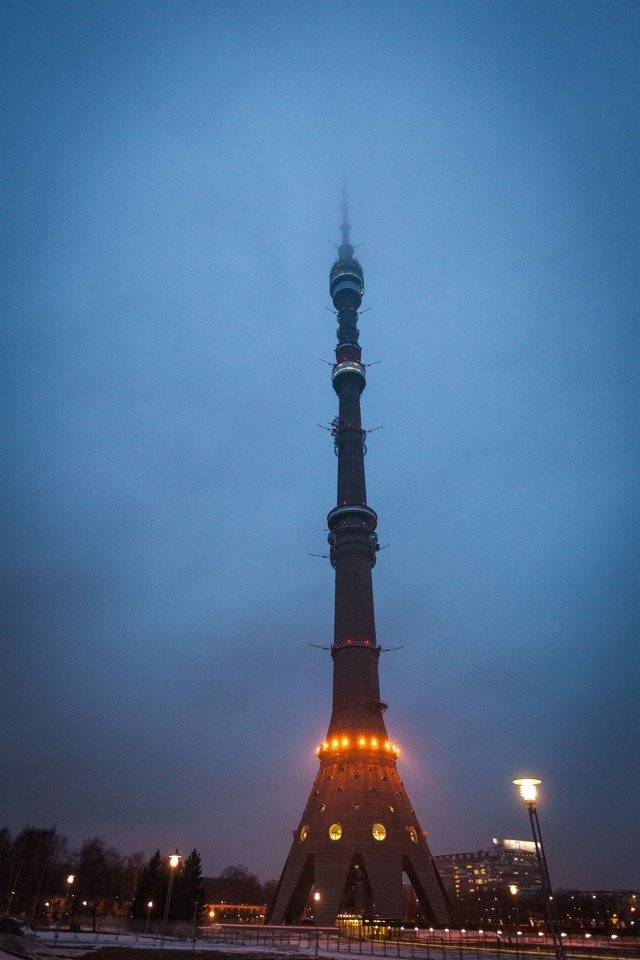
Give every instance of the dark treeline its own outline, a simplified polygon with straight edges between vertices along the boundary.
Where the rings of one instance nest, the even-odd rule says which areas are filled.
[[[195,849],[181,859],[173,871],[168,860],[158,849],[149,860],[140,850],[124,856],[101,837],[86,838],[79,849],[71,849],[67,839],[52,826],[47,828],[26,827],[14,837],[8,828],[0,828],[0,912],[24,917],[30,922],[64,916],[71,921],[81,915],[92,915],[94,927],[98,915],[127,914],[146,922],[163,918],[172,873],[169,919],[200,922],[205,903],[268,904],[275,890],[275,880],[263,884],[245,866],[228,866],[216,877],[203,879],[199,852]]]
[[[217,877],[208,877],[204,879],[207,902],[212,903],[269,905],[277,885],[275,880],[268,880],[262,885],[255,875],[249,872],[245,865],[225,867]]]
[[[140,851],[124,856],[100,837],[86,838],[78,850],[70,849],[67,838],[60,834],[55,826],[44,828],[26,827],[13,838],[7,827],[0,829],[0,910],[35,920],[46,914],[45,903],[51,899],[62,900],[71,912],[79,913],[81,909],[95,913],[99,906],[102,912],[122,911],[123,905],[131,900],[147,858]],[[73,884],[66,881],[73,874]]]

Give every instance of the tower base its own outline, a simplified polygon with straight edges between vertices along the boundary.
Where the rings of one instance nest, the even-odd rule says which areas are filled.
[[[401,920],[404,912],[403,875],[409,880],[425,922],[443,926],[453,922],[453,914],[430,851],[393,760],[376,756],[354,758],[344,757],[323,761],[298,827],[267,918],[267,924],[299,924],[312,891],[315,923],[321,926],[335,925],[337,916],[344,913]]]

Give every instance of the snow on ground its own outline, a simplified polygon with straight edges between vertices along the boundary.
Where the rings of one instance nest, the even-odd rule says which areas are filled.
[[[31,957],[55,957],[64,960],[68,958],[76,958],[80,955],[104,946],[116,946],[134,949],[150,949],[159,950],[160,942],[157,936],[146,936],[129,933],[84,931],[75,933],[66,931],[57,933],[53,930],[39,932],[25,944],[24,953]],[[254,943],[246,944],[225,941],[220,937],[213,939],[180,939],[165,936],[164,947],[168,950],[224,951],[226,953],[246,953],[259,954],[290,953],[304,954],[310,950],[315,950],[315,940],[312,933],[309,938],[304,937],[301,944],[282,943],[270,940],[259,944]],[[0,950],[0,960],[15,960],[15,954],[7,954]],[[320,948],[319,954],[328,955],[327,951]]]
[[[287,933],[275,927],[270,934],[262,927],[258,933],[248,927],[243,936],[236,931],[227,940],[222,929],[212,931],[209,937],[195,940],[165,937],[164,950],[205,951],[233,954],[274,956],[279,954],[321,958],[325,960],[347,960],[347,955],[377,958],[400,958],[404,960],[462,960],[464,954],[465,960],[553,960],[552,944],[528,943],[501,943],[501,949],[496,950],[479,938],[447,942],[441,936],[432,941],[341,941],[333,934],[317,933],[314,929]],[[160,941],[158,936],[116,931],[76,932],[48,930],[24,939],[24,943],[11,954],[15,944],[4,944],[7,950],[0,949],[0,960],[14,960],[21,956],[28,960],[74,960],[103,946],[125,947],[131,950],[154,950],[160,955]],[[640,957],[637,943],[629,944],[602,942],[592,954],[594,940],[586,948],[586,941],[580,939],[580,943],[564,943],[586,960],[628,960]],[[250,942],[238,942],[234,936],[241,936]]]

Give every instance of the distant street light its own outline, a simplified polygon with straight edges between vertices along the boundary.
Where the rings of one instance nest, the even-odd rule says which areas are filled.
[[[313,896],[314,902],[314,921],[316,928],[315,955],[317,958],[319,947],[319,931],[318,922],[317,909],[321,900],[321,895],[319,891],[315,891]]]
[[[153,901],[149,901],[147,904],[147,915],[145,931],[145,935],[148,934],[149,925],[150,921],[150,914],[153,907]]]
[[[70,874],[66,876],[67,892],[63,900],[63,904],[54,938],[54,943],[57,943],[59,934],[61,928],[65,907],[70,891],[75,879],[75,874]]]
[[[508,889],[511,894],[514,898],[516,918],[516,930],[517,934],[521,933],[519,929],[520,925],[519,909],[518,898],[519,888],[517,884],[510,884]],[[516,954],[518,957],[518,941],[516,936]]]
[[[512,781],[517,786],[528,811],[536,852],[541,880],[545,894],[544,899],[547,916],[557,960],[566,960],[560,936],[558,934],[558,923],[549,872],[541,834],[540,826],[536,807],[537,793],[541,780],[537,778],[518,778]]]
[[[174,879],[175,871],[182,859],[176,847],[175,853],[169,856],[169,865],[170,869],[168,886],[163,919],[159,949],[161,951],[163,948],[165,936],[166,925],[169,913]]]
[[[519,907],[518,898],[519,888],[517,884],[509,884],[509,891],[514,898],[515,909],[516,919],[516,924],[518,928],[520,926],[520,922]]]

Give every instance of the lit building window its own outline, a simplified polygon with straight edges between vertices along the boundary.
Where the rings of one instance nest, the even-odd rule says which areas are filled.
[[[372,827],[372,834],[375,840],[381,841],[386,838],[386,829],[383,824],[379,823],[375,823]]]
[[[329,835],[330,839],[335,840],[341,839],[342,835],[342,826],[338,823],[333,823],[329,828]]]
[[[307,825],[303,825],[300,830],[299,837],[300,841],[303,842],[305,841],[308,835],[308,827]]]

